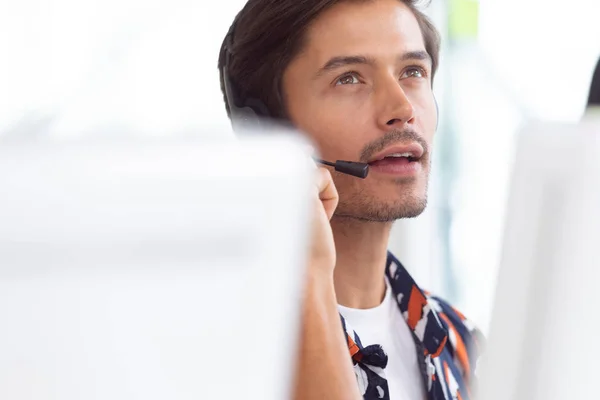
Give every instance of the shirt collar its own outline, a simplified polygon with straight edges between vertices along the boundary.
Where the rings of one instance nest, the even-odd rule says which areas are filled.
[[[392,253],[388,252],[386,270],[386,274],[393,291],[401,312],[407,323],[417,339],[422,343],[425,350],[425,355],[430,355],[435,358],[442,352],[448,337],[448,333],[446,329],[436,313],[431,307],[424,292],[420,289],[408,272],[399,261]]]

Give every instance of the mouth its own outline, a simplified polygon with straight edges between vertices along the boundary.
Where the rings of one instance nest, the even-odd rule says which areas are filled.
[[[391,147],[374,156],[368,163],[371,169],[375,172],[397,175],[404,175],[409,176],[417,173],[422,169],[421,161],[424,155],[424,148],[415,142],[414,144]]]

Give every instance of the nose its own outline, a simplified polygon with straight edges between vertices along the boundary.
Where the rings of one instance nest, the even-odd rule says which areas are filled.
[[[400,84],[397,80],[392,78],[383,82],[379,89],[377,98],[379,111],[377,119],[377,123],[382,130],[388,130],[393,127],[403,127],[414,122],[414,117],[415,111],[413,105]]]

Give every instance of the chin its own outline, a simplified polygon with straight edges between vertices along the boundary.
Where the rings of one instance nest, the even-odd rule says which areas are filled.
[[[354,202],[351,204],[340,204],[337,209],[334,215],[340,217],[352,218],[364,221],[377,222],[392,222],[399,219],[414,218],[420,215],[425,209],[427,205],[427,195],[422,196],[410,195],[392,202],[381,199],[371,199],[371,201],[363,201]]]

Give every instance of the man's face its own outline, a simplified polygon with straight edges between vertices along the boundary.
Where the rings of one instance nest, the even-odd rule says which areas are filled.
[[[437,122],[436,108],[431,87],[431,60],[426,52],[421,30],[413,13],[400,0],[377,0],[360,2],[341,2],[320,15],[308,29],[305,46],[285,71],[283,78],[283,90],[289,117],[296,127],[305,132],[317,146],[323,159],[370,162],[369,176],[364,180],[335,172],[334,180],[341,199],[335,215],[374,221],[387,221],[419,215],[426,205],[431,145]]]

